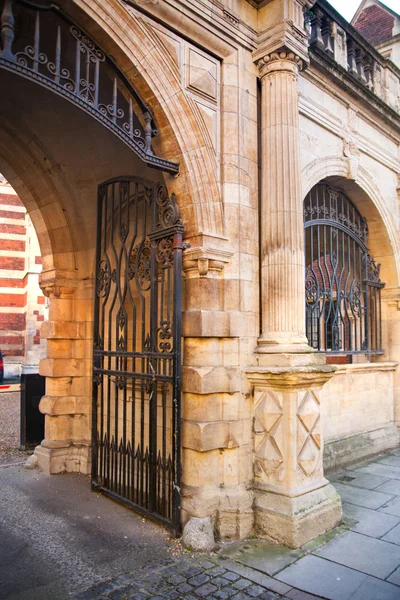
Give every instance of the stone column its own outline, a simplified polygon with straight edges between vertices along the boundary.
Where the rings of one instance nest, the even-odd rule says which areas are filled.
[[[91,355],[90,333],[87,322],[91,316],[91,307],[85,307],[85,311],[79,311],[80,301],[77,297],[79,282],[61,278],[41,281],[42,292],[49,298],[49,320],[42,325],[41,336],[47,339],[47,358],[40,360],[39,372],[46,377],[46,395],[42,397],[39,407],[40,411],[45,414],[45,440],[34,450],[40,468],[49,474],[75,471],[88,474],[90,465],[89,459],[91,434],[90,421],[90,395],[88,381],[90,375]],[[87,315],[81,319],[82,313]]]
[[[297,77],[303,61],[293,52],[283,50],[265,55],[257,61],[260,72],[262,88],[261,105],[262,141],[261,227],[262,329],[257,352],[311,352],[305,334],[304,279],[305,266],[302,199],[301,194],[301,172],[300,168]]]
[[[340,498],[335,489],[323,476],[323,441],[320,411],[323,384],[333,375],[335,367],[325,365],[300,367],[276,367],[248,369],[247,374],[254,387],[254,487],[255,533],[259,536],[296,548],[337,525],[341,521],[342,511]]]
[[[305,334],[305,282],[304,235],[299,133],[298,85],[299,71],[308,65],[308,38],[303,11],[311,6],[310,0],[277,0],[260,9],[259,22],[263,28],[259,35],[260,46],[252,55],[258,67],[262,84],[261,103],[261,157],[262,169],[261,192],[261,305],[262,326],[255,357],[256,367],[247,368],[247,375],[253,387],[254,447],[254,488],[255,534],[296,548],[337,525],[342,515],[340,497],[323,476],[323,445],[320,406],[323,399],[322,386],[335,372],[335,367],[326,366],[324,355],[313,353]]]

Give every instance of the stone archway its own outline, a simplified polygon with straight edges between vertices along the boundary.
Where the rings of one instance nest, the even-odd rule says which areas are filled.
[[[363,447],[367,438],[371,454],[398,445],[398,427],[400,420],[400,375],[398,366],[399,358],[398,306],[400,271],[400,245],[394,216],[394,212],[390,212],[390,198],[384,198],[375,178],[360,164],[351,165],[347,159],[333,156],[316,160],[303,169],[302,190],[304,199],[312,188],[320,182],[327,183],[344,191],[368,222],[368,235],[367,246],[380,266],[381,280],[386,284],[382,291],[382,334],[384,355],[375,357],[375,362],[349,365],[354,370],[346,374],[344,367],[326,388],[327,405],[334,401],[335,382],[339,379],[344,387],[348,377],[352,378],[352,405],[356,406],[363,393],[362,385],[371,390],[374,382],[375,372],[379,374],[381,390],[371,392],[375,399],[375,404],[368,413],[360,410],[359,421],[360,435],[353,435],[351,443],[354,456],[364,457]],[[344,464],[348,453],[350,434],[346,429],[348,405],[342,411],[343,418],[338,421],[337,428],[325,414],[325,423],[327,438],[325,457],[326,464],[331,468]],[[376,411],[370,423],[366,415],[373,415],[373,407]],[[369,440],[368,428],[373,431]],[[395,194],[393,199],[398,200]]]
[[[105,3],[100,0],[76,0],[72,3],[62,2],[71,17],[79,21],[95,38],[105,52],[110,55],[132,85],[139,90],[142,98],[153,111],[160,134],[153,142],[158,154],[180,163],[180,175],[176,178],[167,175],[165,179],[169,191],[176,193],[181,213],[185,226],[186,235],[201,234],[223,235],[224,228],[222,202],[218,182],[215,154],[207,139],[203,119],[196,104],[183,90],[179,71],[173,58],[165,51],[165,47],[156,32],[144,18],[116,0]]]
[[[68,471],[89,472],[92,329],[92,302],[96,200],[95,192],[98,183],[108,178],[131,172],[137,167],[131,155],[112,140],[109,133],[73,106],[33,82],[18,81],[18,75],[7,73],[5,89],[3,114],[8,113],[8,121],[0,137],[0,151],[2,170],[16,188],[26,206],[38,232],[44,261],[42,287],[50,299],[49,322],[43,327],[42,336],[48,339],[48,357],[41,362],[40,371],[47,378],[46,394],[41,401],[41,409],[46,415],[45,439],[36,452],[42,467],[49,473]],[[157,151],[170,160],[180,161],[181,169],[180,177],[165,176],[165,181],[170,190],[176,192],[179,206],[187,233],[197,235],[200,245],[204,233],[216,236],[222,233],[222,207],[217,182],[215,157],[207,144],[201,117],[196,106],[183,92],[176,69],[153,30],[144,20],[129,14],[119,2],[101,3],[64,3],[71,16],[111,54],[126,78],[138,89],[154,113],[160,133],[155,145]],[[37,102],[29,103],[26,99],[33,94]],[[104,148],[112,148],[112,161]],[[155,179],[148,170],[141,175]]]

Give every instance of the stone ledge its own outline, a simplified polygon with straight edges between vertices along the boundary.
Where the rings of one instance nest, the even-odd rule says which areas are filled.
[[[389,371],[395,371],[399,363],[395,362],[391,362],[373,363],[368,362],[366,363],[358,363],[350,364],[336,365],[336,371],[335,375],[338,375],[347,373],[351,374],[358,373],[372,372]]]
[[[247,368],[246,371],[247,376],[253,386],[260,389],[267,388],[271,386],[277,389],[282,388],[307,388],[311,385],[315,386],[320,385],[324,385],[332,376],[336,370],[336,366],[326,365],[313,365],[311,366],[299,366],[287,367],[283,366],[257,367]]]

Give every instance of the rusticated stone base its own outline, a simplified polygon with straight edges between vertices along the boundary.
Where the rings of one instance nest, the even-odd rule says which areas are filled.
[[[259,537],[269,539],[275,542],[286,545],[292,548],[297,548],[338,525],[342,518],[342,510],[340,497],[332,485],[328,484],[323,487],[297,497],[291,497],[264,491],[255,491],[255,532]]]
[[[236,486],[232,487],[199,489],[188,486],[183,486],[181,499],[182,511],[182,520],[183,526],[191,516],[200,517],[211,516],[214,530],[218,540],[238,540],[245,539],[253,534],[254,517],[253,502],[253,492],[244,486]]]
[[[90,473],[90,449],[89,445],[85,444],[80,445],[76,444],[60,447],[47,447],[42,444],[36,447],[34,453],[38,460],[38,467],[48,475],[53,474],[57,474],[67,472],[76,472],[86,474]]]

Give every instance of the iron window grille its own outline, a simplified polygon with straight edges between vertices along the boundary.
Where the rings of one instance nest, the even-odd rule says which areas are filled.
[[[318,184],[309,192],[304,202],[305,251],[305,295],[306,333],[310,346],[317,352],[331,352],[337,354],[382,354],[381,291],[385,284],[380,280],[380,266],[370,254],[367,244],[368,226],[366,220],[343,192],[326,184]]]

